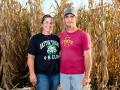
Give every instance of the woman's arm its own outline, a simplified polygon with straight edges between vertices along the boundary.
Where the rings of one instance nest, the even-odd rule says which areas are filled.
[[[29,69],[30,77],[29,75],[30,81],[34,87],[36,85],[36,81],[37,81],[35,72],[34,67],[34,63],[35,59],[34,61],[35,57],[35,56],[28,53],[28,57],[27,64]]]

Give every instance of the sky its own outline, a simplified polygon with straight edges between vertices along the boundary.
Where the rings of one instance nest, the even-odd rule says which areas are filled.
[[[44,0],[42,8],[43,6],[44,10],[42,10],[46,13],[50,13],[52,10],[53,12],[56,5],[57,4],[53,1],[55,0]],[[83,5],[87,5],[88,1],[87,3],[88,0],[69,0],[69,2],[73,3],[75,8],[77,9],[78,8],[81,6],[81,2],[82,4]],[[59,4],[60,1],[61,0],[57,0]],[[50,8],[51,6],[51,10]],[[83,1],[84,1],[84,2],[83,3]]]
[[[56,6],[56,4],[54,0],[43,0],[42,5],[43,12],[46,14],[49,14],[54,11],[54,9]],[[77,9],[82,6],[85,6],[87,10],[88,4],[88,0],[69,0],[69,2],[73,3],[75,8]],[[29,0],[17,0],[24,6],[25,6],[27,1]],[[113,1],[111,0],[103,0],[103,1],[108,3],[109,1],[109,3]],[[97,3],[99,1],[97,0],[93,0]],[[59,0],[55,0],[58,1],[59,4],[60,0]]]

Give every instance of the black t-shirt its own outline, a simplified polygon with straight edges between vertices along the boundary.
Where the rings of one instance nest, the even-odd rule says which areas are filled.
[[[45,74],[49,75],[56,74],[60,72],[60,58],[59,54],[60,50],[60,41],[59,37],[56,37],[58,36],[52,34],[50,35],[44,35],[41,33],[34,35],[30,40],[27,51],[28,53],[34,55],[35,57],[35,70],[36,74]]]

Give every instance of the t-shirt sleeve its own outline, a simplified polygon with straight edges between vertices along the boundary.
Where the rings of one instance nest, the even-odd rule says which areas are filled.
[[[63,35],[61,34],[64,32],[60,32],[59,36],[60,46],[60,51],[61,49],[61,41],[62,43],[61,39]]]
[[[57,41],[59,44],[59,50],[61,50],[60,42],[60,38],[61,37],[57,36],[56,35]]]
[[[83,49],[84,51],[87,50],[91,49],[91,39],[89,34],[88,33],[84,33],[82,39],[83,44],[82,42]]]
[[[59,48],[61,51],[60,39],[58,36]]]
[[[35,37],[32,37],[29,42],[28,48],[27,49],[27,53],[34,55],[36,54],[36,41]]]

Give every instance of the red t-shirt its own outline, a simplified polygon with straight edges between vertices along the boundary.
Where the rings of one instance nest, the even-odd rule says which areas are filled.
[[[68,74],[80,74],[84,73],[85,68],[84,63],[84,51],[90,49],[91,47],[91,41],[88,33],[85,32],[79,29],[77,30],[76,31],[71,33],[67,32],[67,30],[64,30],[64,31],[60,33],[60,37],[61,49],[61,67],[60,69],[61,73]]]

